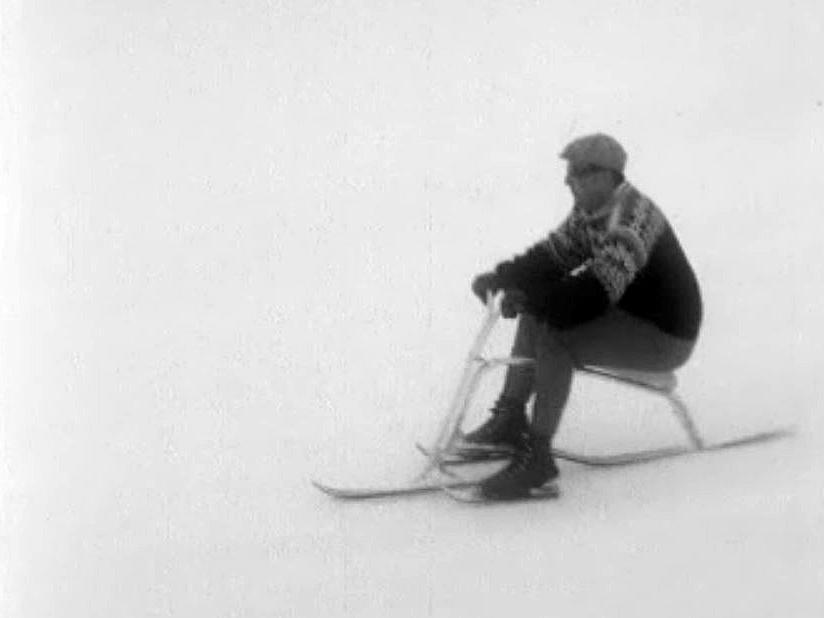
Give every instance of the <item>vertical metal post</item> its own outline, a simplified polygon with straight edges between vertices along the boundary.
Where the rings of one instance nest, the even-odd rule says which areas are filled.
[[[467,357],[462,375],[447,412],[439,428],[438,434],[430,451],[429,461],[418,477],[423,479],[435,469],[440,467],[444,455],[452,444],[460,428],[460,424],[467,409],[469,400],[477,388],[484,365],[478,365],[484,347],[500,315],[500,305],[498,296],[490,294],[487,298],[487,313],[480,329],[474,340]]]

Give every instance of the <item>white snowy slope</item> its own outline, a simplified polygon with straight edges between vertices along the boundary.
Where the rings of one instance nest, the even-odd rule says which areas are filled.
[[[7,618],[358,616],[484,616],[806,618],[824,615],[824,454],[821,258],[822,133],[821,6],[812,0],[771,7],[729,0],[712,3],[496,3],[164,2],[10,2],[2,3],[0,68],[4,85],[0,195],[0,613]],[[681,373],[681,389],[708,441],[792,425],[795,436],[768,444],[612,471],[563,465],[560,500],[474,507],[440,495],[359,503],[338,503],[312,488],[311,478],[348,485],[409,480],[423,463],[413,444],[433,437],[484,311],[468,291],[472,276],[527,246],[560,220],[570,205],[557,152],[570,138],[599,129],[617,136],[630,152],[628,176],[667,212],[700,274],[707,318],[697,355]],[[684,439],[660,400],[583,377],[576,381],[557,445],[592,454],[669,445]],[[483,384],[469,421],[480,420],[501,383],[498,374]],[[503,321],[490,341],[490,352],[506,354],[514,325]]]

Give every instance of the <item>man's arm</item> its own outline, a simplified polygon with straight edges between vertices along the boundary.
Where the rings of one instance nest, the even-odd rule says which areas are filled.
[[[593,256],[580,270],[554,281],[547,281],[542,285],[534,285],[524,291],[527,295],[525,309],[541,320],[560,328],[568,328],[593,319],[604,313],[609,307],[619,302],[627,288],[647,262],[653,246],[666,227],[666,220],[653,203],[633,189],[617,207],[609,222],[607,232],[593,248]]]
[[[562,222],[560,226],[539,242],[535,244],[522,254],[498,264],[494,271],[501,289],[518,289],[528,293],[528,289],[545,282],[559,280],[584,262],[585,257],[575,237],[572,227],[572,214]]]

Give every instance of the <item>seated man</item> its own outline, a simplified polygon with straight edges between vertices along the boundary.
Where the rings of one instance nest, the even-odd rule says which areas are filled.
[[[488,292],[504,291],[502,310],[505,318],[521,314],[511,355],[535,359],[532,365],[510,367],[490,420],[464,438],[468,443],[504,444],[515,449],[510,465],[484,482],[480,493],[491,499],[520,498],[559,475],[550,448],[569,394],[574,368],[589,365],[618,369],[670,371],[686,363],[698,337],[702,316],[701,296],[695,276],[674,231],[660,209],[623,177],[627,155],[620,144],[608,135],[596,134],[573,140],[560,155],[567,163],[566,182],[575,200],[571,211],[559,227],[521,255],[497,265],[493,271],[477,276],[472,289],[484,302]],[[531,422],[526,419],[525,406],[534,392],[535,397]]]

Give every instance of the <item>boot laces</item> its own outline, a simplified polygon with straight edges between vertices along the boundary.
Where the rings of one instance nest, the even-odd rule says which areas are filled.
[[[509,465],[505,471],[510,474],[526,471],[533,461],[534,450],[526,435],[522,436],[522,442],[512,455]]]

